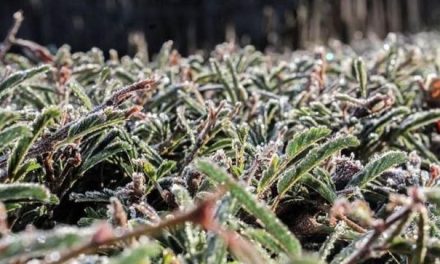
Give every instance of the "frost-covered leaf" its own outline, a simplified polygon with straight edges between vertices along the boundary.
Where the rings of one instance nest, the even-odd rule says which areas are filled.
[[[363,169],[353,176],[352,180],[348,184],[348,186],[355,187],[364,188],[368,183],[372,181],[382,173],[388,169],[400,164],[404,163],[407,159],[406,155],[402,152],[398,151],[390,151],[376,158],[368,163]]]
[[[25,160],[27,152],[28,152],[32,145],[38,138],[40,136],[44,129],[52,120],[60,115],[60,111],[57,107],[53,106],[45,109],[41,115],[36,118],[32,125],[32,135],[30,136],[23,135],[14,148],[12,152],[9,156],[8,163],[8,177],[17,181],[22,175],[17,174],[21,167],[21,163]]]
[[[292,140],[289,141],[286,150],[286,155],[290,161],[303,151],[314,143],[323,138],[329,135],[332,132],[327,128],[322,126],[320,127],[316,127],[308,129],[295,135]]]
[[[346,135],[348,136],[339,136],[333,139],[328,140],[327,142],[320,146],[318,146],[309,151],[307,155],[290,169],[281,175],[277,185],[279,196],[283,196],[290,188],[315,167],[319,165],[323,161],[331,156],[340,150],[359,145],[359,141],[355,137]]]
[[[50,66],[48,65],[43,65],[37,67],[22,71],[19,71],[12,74],[2,81],[0,83],[0,95],[1,95],[8,89],[10,89],[29,79],[38,74],[43,73],[44,73],[50,70]]]
[[[403,120],[399,127],[399,132],[403,134],[410,131],[415,130],[419,128],[434,122],[440,120],[440,110],[436,109],[432,110],[422,112],[418,112],[408,116],[408,117]]]
[[[367,71],[366,66],[362,58],[357,58],[354,62],[354,67],[356,80],[358,81],[360,88],[362,98],[367,96]]]
[[[128,144],[128,143],[120,141],[113,143],[109,145],[101,151],[90,157],[82,163],[79,170],[79,174],[82,174],[92,167],[99,163],[104,161],[109,158],[120,152],[127,151],[132,147]]]
[[[0,184],[0,202],[15,202],[19,201],[26,202],[26,201],[31,202],[41,202],[48,203],[53,202],[53,198],[50,192],[47,188],[42,185],[30,183],[15,183],[11,184]]]
[[[0,150],[4,148],[6,146],[10,144],[16,139],[22,137],[30,137],[32,134],[30,130],[27,126],[23,125],[16,125],[9,127],[0,132]]]
[[[90,99],[81,86],[78,82],[69,82],[68,86],[75,94],[83,104],[88,110],[92,110],[93,106],[93,105]]]
[[[292,256],[296,256],[301,254],[301,245],[295,236],[289,231],[285,225],[280,222],[278,218],[274,215],[266,205],[259,201],[257,201],[255,197],[234,180],[222,169],[208,161],[204,160],[199,160],[197,163],[197,168],[215,182],[219,184],[225,184],[231,193],[232,196],[237,199],[244,208],[262,222],[266,230],[273,235],[274,239],[276,239],[287,253]]]

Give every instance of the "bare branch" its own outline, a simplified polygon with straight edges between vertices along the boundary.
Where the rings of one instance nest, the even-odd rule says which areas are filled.
[[[182,213],[182,212],[175,213],[172,217],[168,217],[155,226],[147,225],[143,225],[136,228],[121,235],[115,235],[113,230],[109,225],[105,225],[99,229],[92,238],[90,242],[62,253],[60,258],[58,260],[51,262],[46,262],[46,264],[59,264],[63,263],[82,254],[92,253],[103,247],[114,245],[123,241],[128,241],[143,236],[156,236],[168,228],[178,226],[186,222],[191,222],[199,225],[206,229],[211,229],[215,225],[213,222],[215,201],[225,192],[221,190],[208,199],[199,204],[196,208],[190,211]]]
[[[0,60],[4,60],[4,57],[11,47],[13,43],[15,40],[16,35],[22,23],[23,19],[23,15],[21,10],[16,12],[13,16],[14,20],[14,24],[13,25],[10,29],[0,48]]]

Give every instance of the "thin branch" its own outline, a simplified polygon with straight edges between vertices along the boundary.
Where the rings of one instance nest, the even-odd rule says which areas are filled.
[[[17,38],[12,41],[12,44],[22,47],[29,50],[34,56],[40,60],[45,63],[50,63],[54,61],[54,57],[50,52],[48,49],[41,45],[29,40],[19,39]]]
[[[411,199],[411,203],[405,206],[388,217],[385,221],[379,222],[375,225],[374,230],[369,239],[356,251],[348,257],[344,264],[354,264],[359,262],[362,260],[371,252],[372,246],[381,235],[385,231],[396,223],[406,220],[413,211],[419,211],[423,208],[425,208],[424,204],[425,200],[421,191],[417,188],[412,188],[407,192]]]
[[[163,232],[165,229],[181,225],[187,222],[191,222],[200,225],[205,229],[210,230],[215,227],[215,222],[213,222],[215,203],[225,190],[221,190],[208,199],[204,201],[193,210],[183,213],[177,213],[172,217],[168,217],[155,226],[145,225],[140,226],[131,231],[129,231],[121,235],[115,235],[112,229],[107,225],[98,230],[92,238],[90,242],[62,253],[60,258],[55,261],[47,261],[46,264],[58,264],[65,263],[69,260],[74,258],[82,254],[89,254],[98,251],[101,247],[110,246],[142,236],[155,236]]]
[[[376,225],[374,231],[369,239],[364,243],[360,249],[356,251],[351,255],[348,258],[343,264],[354,264],[360,262],[363,258],[369,254],[371,247],[375,241],[379,238],[383,231],[387,230],[390,227],[395,223],[402,219],[405,219],[412,211],[412,205],[403,208],[392,215],[384,222],[380,223]]]
[[[344,221],[347,225],[348,226],[355,231],[359,233],[366,233],[367,231],[367,230],[350,219],[344,215],[340,215],[339,218],[340,220]]]
[[[2,60],[3,62],[4,57],[11,47],[13,43],[15,40],[16,35],[22,23],[23,19],[23,15],[21,10],[16,12],[13,16],[14,20],[14,24],[13,25],[10,29],[0,48],[0,60]]]
[[[115,107],[119,106],[119,105],[130,97],[132,93],[143,90],[151,90],[157,87],[158,81],[154,79],[147,79],[132,84],[123,88],[120,89],[114,92],[110,98],[108,99],[102,104],[94,108],[91,112],[92,113],[105,109],[107,107]]]

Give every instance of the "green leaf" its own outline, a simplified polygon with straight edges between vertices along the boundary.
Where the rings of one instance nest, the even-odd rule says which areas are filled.
[[[271,163],[270,163],[268,168],[264,171],[263,172],[261,179],[258,184],[257,191],[259,194],[269,187],[271,182],[274,180],[277,175],[277,171],[279,170],[280,163],[280,159],[278,155],[276,153],[272,158]]]
[[[37,109],[42,109],[48,106],[47,102],[46,102],[45,98],[42,97],[40,93],[27,87],[20,86],[19,91],[20,89],[20,99],[24,101],[25,103],[33,106]]]
[[[367,70],[364,61],[363,62],[362,58],[359,58],[354,61],[354,63],[355,77],[359,84],[361,92],[361,96],[365,98],[367,95]]]
[[[302,179],[303,183],[318,193],[324,198],[331,204],[336,200],[337,196],[336,192],[327,184],[323,181],[310,174],[308,174]]]
[[[50,70],[50,66],[48,65],[43,65],[41,66],[40,66],[23,71],[19,71],[14,73],[8,77],[0,83],[0,95],[1,95],[8,89],[12,88],[25,81],[40,73],[44,73]]]
[[[319,126],[317,127],[308,129],[296,134],[293,139],[288,142],[286,149],[286,158],[282,162],[282,164],[279,164],[279,159],[273,160],[268,170],[263,173],[263,176],[259,183],[258,189],[258,193],[260,193],[268,187],[272,185],[279,173],[293,160],[300,154],[305,150],[321,139],[327,136],[331,133],[331,130],[323,126]]]
[[[60,110],[56,107],[50,107],[44,109],[42,115],[38,116],[32,125],[32,136],[25,136],[20,139],[10,155],[8,161],[8,177],[17,181],[21,175],[17,175],[17,172],[20,168],[21,164],[25,159],[28,152],[32,145],[40,135],[49,122],[60,115]]]
[[[30,137],[32,134],[30,130],[27,126],[23,125],[15,125],[7,128],[0,132],[0,150],[1,150],[5,147],[10,144],[16,139],[20,137]]]
[[[109,158],[118,153],[123,151],[127,151],[131,149],[131,145],[125,142],[119,141],[111,144],[106,147],[106,148],[85,160],[82,165],[81,165],[79,170],[79,174],[82,174],[97,164],[104,161]]]
[[[313,171],[313,175],[316,177],[332,190],[335,192],[336,190],[336,188],[333,180],[331,176],[328,171],[322,168],[318,167],[316,167]]]
[[[440,120],[440,109],[433,109],[435,110],[426,111],[412,114],[403,120],[399,128],[399,134],[403,134],[410,131],[415,130],[419,128],[434,122]]]
[[[164,160],[160,165],[156,172],[157,174],[157,179],[159,179],[164,176],[166,175],[173,170],[176,166],[176,162],[174,161],[168,160]]]
[[[323,126],[318,126],[320,127],[316,127],[308,129],[295,135],[292,140],[289,141],[286,150],[286,154],[290,161],[296,157],[303,151],[310,146],[326,136],[330,135],[331,131],[327,128]]]
[[[414,149],[421,157],[423,157],[427,158],[430,162],[434,163],[438,163],[439,161],[436,154],[433,153],[428,146],[424,143],[423,139],[420,134],[407,133],[402,135],[403,142],[405,142],[405,140],[408,147],[406,148],[410,149]]]
[[[192,205],[193,207],[193,200],[190,194],[186,188],[178,184],[173,184],[171,188],[171,191],[175,198],[176,203],[179,205],[179,208],[190,208]]]
[[[26,231],[13,235],[8,236],[2,239],[2,249],[0,252],[0,263],[11,263],[13,259],[17,260],[20,256],[24,259],[32,257],[38,257],[45,254],[51,254],[49,253],[68,249],[79,244],[86,239],[90,239],[92,233],[90,228],[85,230],[69,227],[61,227],[63,228],[58,228],[51,231],[37,231],[32,232]]]
[[[391,109],[388,111],[383,115],[377,119],[375,119],[373,124],[367,128],[367,132],[366,135],[367,135],[373,132],[378,132],[382,129],[388,125],[397,117],[401,115],[407,114],[410,112],[409,108],[401,106],[400,107],[396,107]]]
[[[32,160],[25,161],[20,167],[16,173],[15,177],[20,178],[23,176],[25,176],[32,171],[36,170],[42,167],[40,165],[35,159],[30,159]]]
[[[9,124],[19,119],[20,119],[20,114],[18,111],[0,110],[0,130],[7,126]]]
[[[71,126],[68,131],[68,137],[70,138],[74,138],[72,137],[78,138],[94,131],[94,129],[93,128],[98,126],[101,124],[105,123],[105,121],[107,121],[106,115],[101,111],[94,113],[86,116],[77,121],[73,124]]]
[[[125,111],[116,111],[108,109],[107,110],[99,111],[95,113],[88,115],[85,117],[72,124],[68,131],[68,136],[67,140],[70,141],[83,137],[87,135],[118,123],[125,119]]]
[[[157,179],[157,169],[154,167],[155,166],[148,161],[145,161],[143,164],[143,165],[142,169],[144,173],[148,178],[153,180],[156,181]]]
[[[282,174],[278,182],[277,186],[280,198],[286,192],[297,182],[305,175],[322,162],[331,156],[335,153],[343,149],[359,145],[359,141],[353,136],[347,135],[339,136],[326,142],[326,143],[321,146],[318,146],[314,148],[297,164],[291,169]]]
[[[88,110],[92,110],[93,106],[93,105],[90,99],[86,93],[85,93],[83,88],[78,82],[74,81],[73,82],[69,82],[68,86],[80,100],[82,103]]]
[[[47,188],[42,185],[30,183],[14,183],[12,184],[0,184],[0,201],[3,202],[28,201],[35,201],[39,202],[50,203],[52,198],[51,194]]]
[[[347,186],[357,187],[362,188],[366,186],[366,184],[372,181],[381,174],[388,169],[399,164],[404,163],[407,159],[406,154],[402,152],[398,151],[389,151],[369,162],[362,170],[355,174]]]
[[[223,138],[216,141],[212,144],[208,146],[207,146],[201,151],[200,155],[204,155],[216,152],[216,151],[221,149],[226,150],[231,148],[233,140],[230,138]]]
[[[343,102],[347,102],[354,105],[363,105],[363,101],[361,99],[355,98],[347,94],[346,94],[339,93],[335,94],[334,98],[338,100]]]
[[[267,232],[263,229],[258,229],[249,227],[243,230],[243,231],[245,235],[261,244],[262,246],[271,250],[272,252],[277,253],[278,253],[284,250],[283,249],[281,245],[272,237],[272,235]]]
[[[239,81],[239,77],[234,66],[232,61],[229,57],[226,61],[226,65],[232,78],[232,81],[234,89],[239,96],[239,99],[240,97],[241,101],[245,101],[248,99],[248,95],[246,89],[243,88]]]
[[[214,59],[212,59],[210,60],[211,66],[217,75],[217,77],[221,82],[223,85],[229,96],[229,98],[234,105],[237,101],[237,96],[236,91],[232,88],[231,87],[228,82],[225,78],[220,68],[218,61]]]
[[[206,160],[199,160],[196,164],[197,169],[208,176],[212,180],[220,184],[224,184],[230,191],[232,196],[237,199],[246,210],[260,220],[264,227],[279,243],[288,255],[292,256],[297,256],[301,254],[301,244],[285,225],[281,223],[277,217],[273,213],[266,205],[256,200],[256,198],[228,175],[224,170]]]

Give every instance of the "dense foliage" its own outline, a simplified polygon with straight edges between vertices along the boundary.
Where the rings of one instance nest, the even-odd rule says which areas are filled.
[[[35,43],[11,37],[5,40],[0,57],[0,202],[0,263],[61,263],[73,260],[77,263],[298,263],[431,263],[440,257],[439,204],[440,200],[438,156],[440,152],[440,77],[440,57],[437,36],[424,34],[408,38],[391,35],[383,42],[365,41],[350,47],[337,42],[312,50],[281,53],[261,53],[250,46],[242,48],[230,43],[221,44],[211,53],[181,57],[169,41],[151,61],[141,42],[134,57],[119,57],[115,51],[110,51],[108,59],[100,49],[72,53],[67,45],[52,53]],[[6,52],[13,44],[23,48],[23,55]]]

